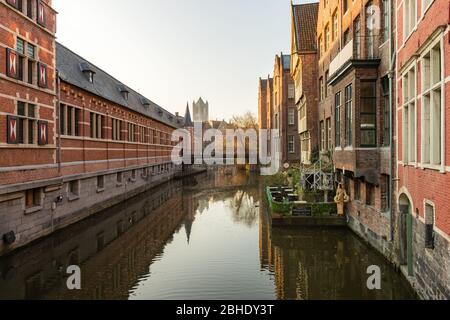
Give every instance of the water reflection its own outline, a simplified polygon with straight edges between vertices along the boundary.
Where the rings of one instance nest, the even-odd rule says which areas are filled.
[[[0,299],[278,299],[381,299],[409,298],[413,296],[405,283],[380,256],[368,248],[347,230],[326,230],[272,229],[264,200],[264,193],[258,177],[241,172],[234,168],[222,168],[203,175],[164,185],[81,222],[30,246],[0,259]],[[366,268],[374,263],[383,269],[383,291],[369,292],[366,288]],[[66,287],[66,267],[74,264],[80,266],[82,271],[82,291],[68,291]]]

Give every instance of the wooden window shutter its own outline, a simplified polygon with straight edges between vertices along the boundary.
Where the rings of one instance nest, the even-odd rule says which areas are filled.
[[[14,116],[7,116],[7,143],[10,144],[18,144],[18,118]]]
[[[38,24],[44,27],[45,27],[46,19],[46,13],[45,6],[43,2],[39,0],[37,0],[37,20]]]
[[[18,71],[19,61],[19,57],[17,52],[11,49],[7,48],[6,50],[7,54],[6,56],[7,62],[7,74],[9,77],[17,79],[19,74]]]
[[[38,63],[38,75],[39,83],[38,81],[39,86],[43,88],[47,88],[48,86],[48,70],[46,65],[41,63]]]
[[[7,3],[16,8],[17,9],[21,8],[20,7],[20,0],[7,0]]]
[[[42,146],[45,145],[47,145],[49,140],[48,137],[48,122],[46,121],[38,121],[38,144]]]

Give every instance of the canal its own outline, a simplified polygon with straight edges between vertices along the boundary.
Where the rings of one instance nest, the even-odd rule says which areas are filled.
[[[263,195],[263,187],[259,177],[229,167],[216,170],[180,181],[173,181],[69,227],[0,259],[0,299],[246,299],[414,299],[414,294],[404,279],[377,253],[346,229],[272,229]],[[78,265],[81,269],[82,289],[70,292],[66,285],[67,267],[71,265]],[[367,290],[367,268],[372,265],[380,266],[382,273],[382,290],[372,291]]]

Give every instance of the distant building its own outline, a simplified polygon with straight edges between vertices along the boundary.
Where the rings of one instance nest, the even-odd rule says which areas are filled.
[[[294,81],[291,75],[290,69],[291,65],[291,56],[281,53],[280,55],[276,55],[274,69],[272,106],[271,116],[272,114],[272,128],[280,130],[280,137],[278,142],[273,142],[278,144],[278,149],[281,154],[282,163],[298,163],[300,160],[298,124],[298,116],[295,104],[295,88]]]
[[[266,79],[261,79],[260,77],[259,81],[258,98],[258,121],[259,129],[267,129],[267,84],[268,80]]]
[[[200,99],[196,102],[193,102],[193,118],[194,122],[205,122],[209,120],[209,105],[208,101],[204,102],[202,98],[198,98]]]

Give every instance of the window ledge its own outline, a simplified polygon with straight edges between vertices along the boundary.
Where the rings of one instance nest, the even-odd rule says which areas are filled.
[[[123,185],[123,183],[116,183],[116,187],[122,187]]]
[[[78,195],[69,195],[68,200],[70,202],[72,202],[80,199],[80,196]]]
[[[43,206],[37,206],[29,208],[28,208],[24,210],[25,215],[29,215],[40,211],[43,209]]]
[[[425,164],[421,164],[420,167],[423,170],[433,170],[442,172],[442,167],[441,165]]]
[[[97,193],[101,193],[105,191],[105,188],[98,188],[97,191]]]

